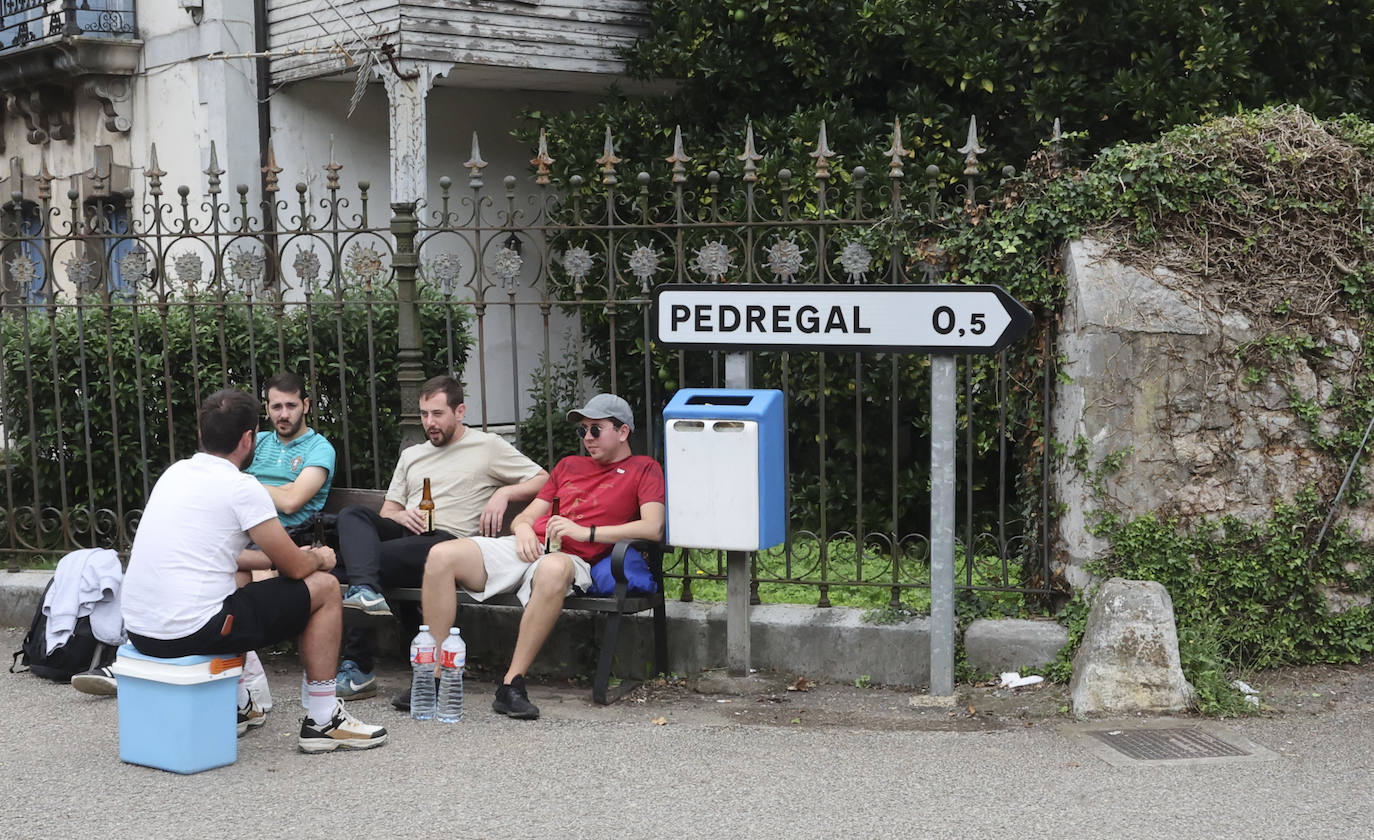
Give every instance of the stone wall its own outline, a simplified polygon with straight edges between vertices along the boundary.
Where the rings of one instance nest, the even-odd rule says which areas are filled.
[[[1103,555],[1108,546],[1089,532],[1094,511],[1109,510],[1129,518],[1152,512],[1190,519],[1231,515],[1250,522],[1268,517],[1276,501],[1291,501],[1306,487],[1315,486],[1324,501],[1333,499],[1347,465],[1314,449],[1311,434],[1334,432],[1338,418],[1329,410],[1303,419],[1292,409],[1296,399],[1321,406],[1356,373],[1362,351],[1358,332],[1333,316],[1307,327],[1327,349],[1318,370],[1302,358],[1268,361],[1261,369],[1243,362],[1241,349],[1272,331],[1273,324],[1256,324],[1197,280],[1161,268],[1143,269],[1121,263],[1108,245],[1088,239],[1070,243],[1065,258],[1067,298],[1058,347],[1065,361],[1055,395],[1053,435],[1067,454],[1054,475],[1054,493],[1067,509],[1058,521],[1057,552],[1067,579],[1077,589],[1091,581],[1083,565]],[[1346,514],[1345,522],[1374,537],[1373,508],[1367,503]]]

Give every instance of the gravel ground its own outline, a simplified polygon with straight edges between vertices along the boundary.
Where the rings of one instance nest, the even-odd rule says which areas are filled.
[[[116,703],[25,675],[0,677],[0,838],[133,837],[502,837],[599,838],[623,834],[664,838],[959,837],[1153,838],[1368,837],[1374,762],[1374,667],[1291,669],[1254,677],[1270,712],[1219,725],[1270,750],[1269,760],[1171,766],[1113,766],[1096,755],[1063,713],[1064,691],[1056,686],[1010,691],[987,686],[963,686],[956,706],[916,708],[905,690],[834,685],[799,686],[794,675],[756,675],[727,693],[705,694],[677,681],[644,685],[610,707],[593,706],[586,686],[535,684],[530,693],[544,714],[537,722],[510,721],[491,712],[492,682],[471,679],[464,722],[454,726],[416,722],[390,708],[386,697],[407,681],[400,663],[382,669],[383,694],[349,706],[365,721],[387,725],[391,741],[375,751],[307,756],[295,750],[299,673],[286,657],[266,661],[277,705],[264,726],[240,740],[235,764],[186,777],[120,762]],[[22,633],[8,629],[0,640],[16,650]],[[726,683],[707,673],[701,683]]]

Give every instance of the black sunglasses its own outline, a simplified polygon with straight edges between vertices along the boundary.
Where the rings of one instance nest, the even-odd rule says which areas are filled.
[[[590,426],[577,425],[577,434],[580,440],[584,438],[589,434],[594,439],[599,438],[604,427],[600,423]]]

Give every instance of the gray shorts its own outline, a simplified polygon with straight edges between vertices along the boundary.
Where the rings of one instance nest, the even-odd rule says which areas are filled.
[[[475,601],[483,601],[493,596],[510,592],[515,592],[522,605],[527,604],[530,596],[532,578],[543,557],[531,563],[526,563],[518,556],[516,538],[511,535],[496,538],[480,537],[471,538],[481,551],[487,576],[486,588],[480,592],[464,589]],[[585,591],[591,587],[590,565],[577,555],[568,554],[574,565],[574,576],[573,587]],[[566,594],[573,594],[573,588],[570,588]]]

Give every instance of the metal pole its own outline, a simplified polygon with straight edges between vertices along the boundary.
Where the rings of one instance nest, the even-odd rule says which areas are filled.
[[[750,576],[748,551],[726,551],[727,577],[727,668],[730,676],[743,677],[749,674],[751,661],[749,623],[750,597]],[[725,360],[725,384],[727,388],[746,389],[751,385],[749,353],[727,353]]]
[[[952,696],[954,669],[954,545],[955,513],[955,434],[956,364],[954,356],[936,355],[931,357],[931,570],[930,695],[935,696]]]

